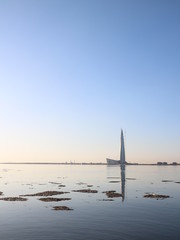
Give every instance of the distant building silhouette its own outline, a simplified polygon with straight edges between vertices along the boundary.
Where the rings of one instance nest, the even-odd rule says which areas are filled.
[[[120,155],[120,160],[115,160],[107,158],[106,159],[108,165],[125,164],[127,164],[127,163],[125,159],[125,151],[124,140],[124,136],[122,128],[121,130],[121,140]]]
[[[157,165],[168,165],[167,162],[157,162]]]

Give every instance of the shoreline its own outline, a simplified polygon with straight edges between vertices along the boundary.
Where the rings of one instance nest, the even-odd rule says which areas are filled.
[[[98,165],[115,166],[120,166],[120,164],[114,164],[110,165],[106,163],[100,163],[102,162],[98,163],[67,163],[51,162],[53,163],[47,162],[0,162],[0,164],[19,165]],[[160,164],[162,165],[158,164],[138,163],[128,163],[130,164],[126,164],[126,166],[161,166],[159,167],[164,166],[180,166],[180,163],[174,164]]]

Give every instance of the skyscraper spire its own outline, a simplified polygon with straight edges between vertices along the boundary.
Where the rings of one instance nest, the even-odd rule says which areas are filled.
[[[120,159],[116,160],[108,158],[106,158],[107,164],[110,165],[119,164],[124,165],[129,163],[126,162],[125,155],[125,151],[124,140],[124,136],[123,131],[121,128],[121,132],[120,141],[121,143],[119,144],[121,145],[120,148]]]
[[[121,143],[120,158],[120,164],[125,164],[126,163],[125,158],[125,154],[124,139],[123,131],[121,128]]]

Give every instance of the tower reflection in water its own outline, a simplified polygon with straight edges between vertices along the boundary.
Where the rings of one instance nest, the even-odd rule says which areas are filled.
[[[121,171],[120,169],[121,173],[121,187],[122,201],[126,200],[125,199],[125,166],[126,165],[122,164],[120,166]]]
[[[118,183],[118,187],[117,191],[121,193],[122,197],[121,198],[123,203],[126,198],[126,166],[125,164],[121,164],[119,165],[107,165],[107,178],[110,179],[118,179],[121,181],[110,181],[111,184],[111,182]]]

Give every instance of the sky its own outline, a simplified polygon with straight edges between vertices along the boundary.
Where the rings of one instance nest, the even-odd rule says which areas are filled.
[[[157,161],[180,162],[180,34],[180,1],[172,0],[41,0],[25,1],[21,0],[0,0],[0,162],[105,162],[107,157],[119,160],[120,144],[120,130],[124,129],[125,136],[126,158],[127,162],[150,163],[156,163]]]

